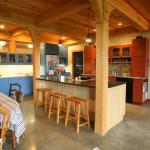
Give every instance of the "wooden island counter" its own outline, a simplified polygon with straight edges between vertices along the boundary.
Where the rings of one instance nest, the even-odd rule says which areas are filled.
[[[70,96],[74,96],[87,99],[89,100],[89,104],[90,118],[91,121],[94,121],[95,117],[95,93],[96,90],[95,85],[95,80],[78,81],[61,79],[56,76],[52,77],[43,77],[37,78],[36,83],[37,88],[41,88],[41,87],[45,88],[49,88],[55,91],[60,92],[66,95]],[[108,89],[107,114],[106,113],[107,119],[107,128],[108,130],[113,127],[121,121],[123,120],[123,116],[125,115],[125,101],[126,89],[126,85],[124,82],[118,81],[110,81],[108,85]]]

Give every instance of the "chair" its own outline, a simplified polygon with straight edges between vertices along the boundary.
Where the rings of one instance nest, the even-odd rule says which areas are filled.
[[[0,106],[0,119],[1,123],[0,134],[0,150],[2,150],[2,146],[4,142],[5,144],[6,138],[6,133],[10,123],[10,118],[11,116],[10,111],[5,108],[6,107]]]
[[[18,102],[21,110],[22,110],[23,101],[23,97],[24,95],[22,91],[17,91],[19,90],[15,91],[14,95],[14,99]]]
[[[18,83],[10,83],[9,93],[9,97],[14,98],[14,95],[15,91],[20,91],[21,89],[21,85]]]
[[[69,125],[68,124],[68,120],[70,119],[74,119],[76,122],[75,121],[76,125],[76,132],[79,133],[79,129],[81,126],[88,125],[89,128],[90,126],[89,112],[88,107],[88,100],[86,99],[84,99],[77,97],[72,96],[74,97],[69,97],[65,100],[67,100],[67,111],[65,121],[65,126]],[[70,116],[70,109],[71,103],[75,105],[75,111],[74,118],[71,114]],[[81,117],[81,106],[84,110],[85,108],[85,113],[84,117]],[[80,119],[83,118],[84,118],[85,122],[81,124],[80,123]]]

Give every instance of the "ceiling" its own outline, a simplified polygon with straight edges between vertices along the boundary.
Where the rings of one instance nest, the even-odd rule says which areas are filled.
[[[12,35],[19,31],[20,34],[25,34],[25,26],[29,24],[30,25],[32,24],[37,26],[42,29],[44,29],[41,37],[41,41],[57,43],[58,39],[58,35],[64,38],[63,41],[67,43],[69,41],[77,41],[75,42],[83,41],[87,33],[89,28],[90,32],[94,35],[96,26],[95,22],[95,15],[91,3],[87,0],[29,0],[0,0],[0,24],[5,24],[5,28],[0,30],[0,32],[5,32],[8,34]],[[138,32],[146,30],[136,25],[130,17],[131,16],[127,16],[117,8],[114,8],[110,16],[109,23],[110,36],[122,35],[125,34]],[[150,0],[121,0],[127,4],[134,10],[145,20],[150,24]],[[123,24],[119,26],[118,23]],[[87,22],[89,17],[89,23]],[[14,22],[16,24],[11,24]]]

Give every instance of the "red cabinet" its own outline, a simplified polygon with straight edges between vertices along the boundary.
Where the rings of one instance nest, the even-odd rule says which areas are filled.
[[[108,80],[111,81],[116,81],[116,77],[114,76],[108,76]]]
[[[117,46],[113,46],[109,48],[109,63],[131,63],[131,45],[121,45]]]
[[[131,72],[131,76],[136,77],[146,77],[147,79],[148,75],[148,49],[149,43],[148,39],[144,38],[140,38],[138,39],[134,39],[132,42],[132,59]]]
[[[147,91],[147,80],[141,79],[133,79],[133,102],[139,104],[143,104],[144,102],[147,98],[147,96],[145,96]]]
[[[84,62],[84,74],[95,74],[96,72],[96,49],[95,45],[89,45],[84,47],[83,57],[84,59],[83,58]]]

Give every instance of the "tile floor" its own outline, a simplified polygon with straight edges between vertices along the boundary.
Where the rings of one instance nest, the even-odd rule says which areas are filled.
[[[32,97],[26,97],[24,101],[23,109],[23,113],[26,127],[26,130],[24,134],[24,139],[22,138],[20,139],[20,143],[15,150],[93,150],[94,147],[98,147],[102,150],[150,150],[150,106],[143,107],[141,106],[127,104],[126,115],[123,121],[115,127],[108,132],[104,137],[98,135],[94,133],[92,129],[82,128],[79,134],[76,133],[72,127],[65,127],[63,121],[57,126],[54,118],[49,120],[44,112],[44,109],[40,108],[38,111],[34,111],[32,100],[31,101]],[[10,140],[9,142],[8,140],[4,146],[4,150],[11,150]]]

